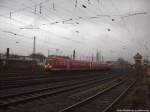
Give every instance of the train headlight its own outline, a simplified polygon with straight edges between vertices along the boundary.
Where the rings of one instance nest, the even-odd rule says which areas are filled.
[[[52,68],[52,65],[49,65],[49,68]]]
[[[47,68],[47,65],[44,65],[44,68]]]

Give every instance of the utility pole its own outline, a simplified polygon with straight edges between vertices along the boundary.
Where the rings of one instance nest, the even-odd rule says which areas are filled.
[[[36,14],[37,10],[37,6],[35,4],[34,14]]]
[[[10,55],[9,51],[9,48],[7,48],[6,57],[6,66],[8,65],[9,53]]]
[[[48,48],[48,58],[50,54],[50,50]]]
[[[76,0],[75,3],[75,9],[77,7],[78,1]]]
[[[9,48],[7,48],[6,57],[7,61],[9,58]]]
[[[42,4],[40,2],[40,14],[42,14]]]
[[[73,60],[75,60],[76,53],[74,49],[73,52]]]
[[[104,59],[102,55],[102,63],[104,63]]]
[[[102,59],[103,57],[102,56],[101,49],[100,52],[100,56],[99,54],[100,62],[101,63],[103,59]]]
[[[36,37],[34,36],[33,49],[33,54],[37,53],[36,52]]]
[[[9,18],[12,19],[12,12],[10,12]]]
[[[53,10],[55,10],[55,3],[53,3]]]
[[[92,52],[91,59],[92,63],[94,60],[94,55],[93,51],[94,53],[94,48],[92,48]]]
[[[98,63],[99,61],[99,53],[97,49],[96,60]]]

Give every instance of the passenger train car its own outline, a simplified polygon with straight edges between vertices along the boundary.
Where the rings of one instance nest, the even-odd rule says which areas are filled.
[[[83,71],[90,70],[107,70],[111,69],[111,64],[107,64],[95,62],[91,62],[78,60],[73,60],[67,57],[54,56],[48,59],[47,60],[44,66],[45,71],[77,71],[77,70],[81,71],[85,70]]]

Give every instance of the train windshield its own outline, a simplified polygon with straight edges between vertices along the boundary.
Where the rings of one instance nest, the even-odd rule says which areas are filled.
[[[46,60],[46,64],[52,64],[52,60]]]

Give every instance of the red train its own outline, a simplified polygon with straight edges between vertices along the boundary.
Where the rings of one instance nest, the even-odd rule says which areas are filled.
[[[111,69],[111,65],[109,64],[99,63],[93,62],[83,61],[77,60],[73,60],[69,58],[65,57],[54,56],[50,58],[49,58],[46,62],[44,66],[45,71],[70,71],[77,70],[75,71],[80,70],[107,70]]]

